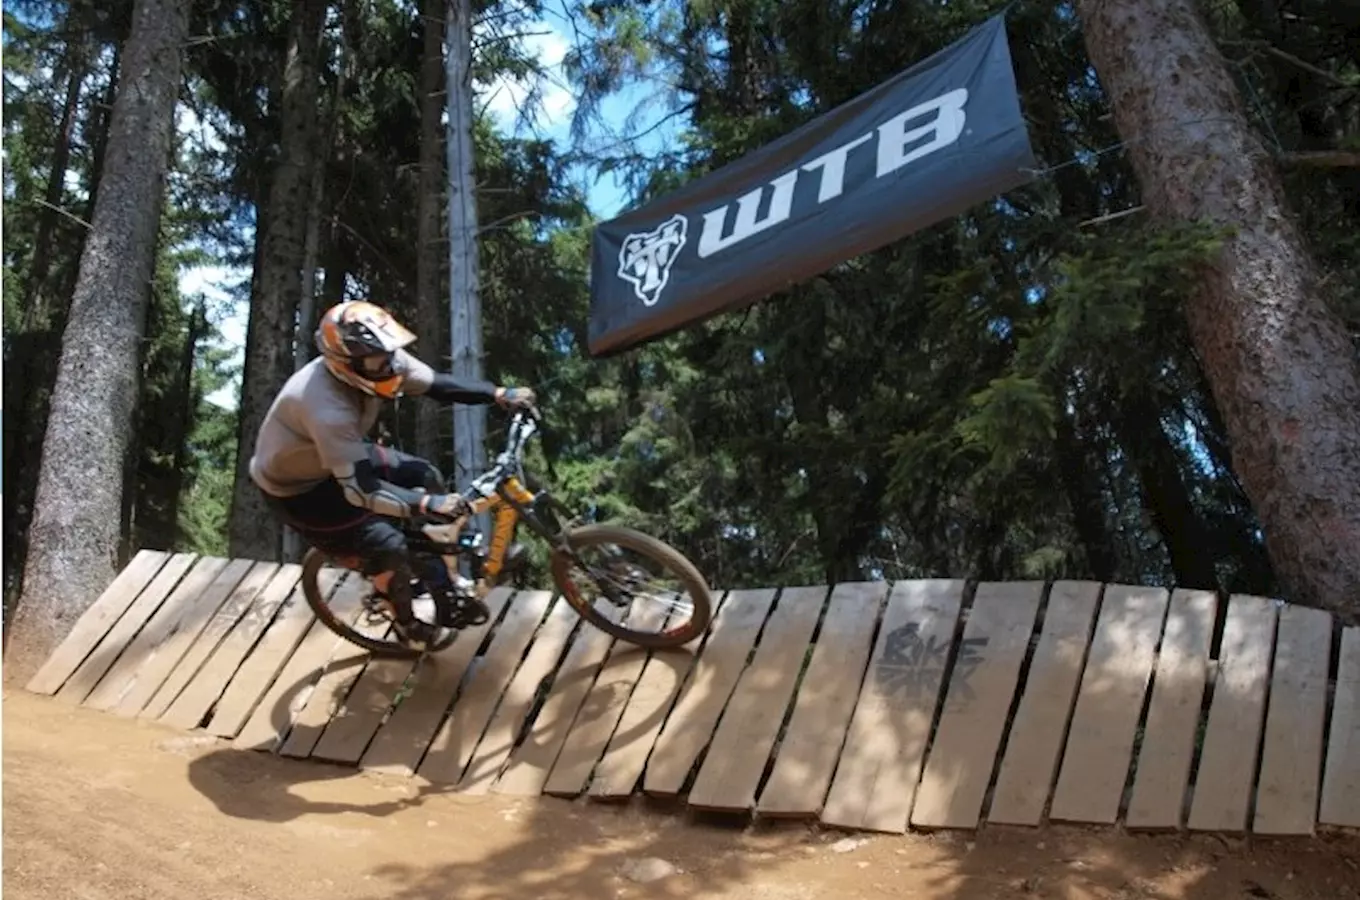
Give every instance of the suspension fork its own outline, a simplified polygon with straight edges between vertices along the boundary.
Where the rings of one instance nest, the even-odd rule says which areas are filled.
[[[533,494],[522,488],[517,493],[507,484],[497,486],[497,494],[533,531],[556,551],[571,554],[571,549],[558,513],[570,517],[572,511],[546,489]]]

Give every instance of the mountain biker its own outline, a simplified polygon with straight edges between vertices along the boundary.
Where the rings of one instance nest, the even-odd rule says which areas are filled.
[[[463,496],[449,490],[439,469],[427,460],[378,445],[365,437],[375,424],[383,402],[404,395],[423,396],[440,402],[520,408],[534,404],[535,392],[525,387],[509,388],[437,372],[405,349],[417,337],[380,306],[362,301],[344,301],[325,311],[314,337],[320,355],[294,373],[279,391],[259,427],[249,474],[278,519],[295,529],[305,542],[337,560],[358,559],[357,567],[372,581],[403,639],[414,644],[427,642],[433,626],[416,618],[412,609],[412,569],[404,534],[389,519],[431,516],[452,521],[471,512]]]

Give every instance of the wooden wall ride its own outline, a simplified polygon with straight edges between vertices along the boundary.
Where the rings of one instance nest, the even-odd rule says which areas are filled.
[[[886,832],[1056,821],[1271,835],[1312,834],[1319,825],[1360,827],[1360,627],[1337,628],[1327,612],[1250,596],[1073,581],[981,583],[929,580],[719,591],[716,618],[704,638],[681,650],[648,653],[614,640],[583,622],[549,590],[493,591],[492,620],[421,663],[373,659],[317,623],[301,596],[299,566],[143,551],[130,562],[25,687],[62,701],[214,735],[239,747],[411,776],[456,792],[625,798],[635,792],[682,797],[690,807],[770,817],[816,817],[827,825]],[[327,569],[336,610],[357,618],[364,584],[350,574]]]

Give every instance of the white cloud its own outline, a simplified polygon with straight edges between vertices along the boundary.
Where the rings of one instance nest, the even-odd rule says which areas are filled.
[[[576,104],[561,64],[571,46],[569,40],[549,23],[540,19],[521,26],[529,35],[521,39],[524,50],[538,61],[543,73],[521,80],[502,75],[489,84],[479,83],[477,89],[479,103],[486,104],[487,111],[504,131],[513,133],[517,130],[528,130],[522,125],[517,126],[518,117],[528,102],[530,91],[537,87],[541,93],[536,114],[540,128],[546,132],[565,133]]]

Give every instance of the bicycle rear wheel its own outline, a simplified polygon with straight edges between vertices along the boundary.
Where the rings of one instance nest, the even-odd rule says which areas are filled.
[[[566,531],[570,552],[554,551],[551,570],[557,587],[585,621],[620,640],[649,649],[680,647],[701,635],[711,622],[713,605],[710,588],[701,573],[687,557],[663,541],[630,528],[607,525],[586,525]],[[626,554],[634,555],[670,577],[670,584],[639,591],[644,567],[623,561]],[[664,604],[668,609],[649,610],[633,604],[640,599]],[[588,600],[582,588],[593,589],[603,595],[595,598],[606,606]],[[597,555],[604,557],[597,565],[586,562],[586,558]],[[573,578],[573,571],[583,571],[585,579]]]
[[[375,638],[351,627],[346,620],[336,615],[320,590],[318,574],[328,560],[327,556],[315,548],[310,548],[303,557],[301,580],[304,596],[309,606],[324,626],[345,640],[368,651],[375,656],[390,658],[416,658],[425,653],[435,653],[449,646],[457,637],[458,631],[454,629],[439,629],[436,640],[423,649],[411,647],[399,638],[394,628],[384,629],[384,633],[392,637]],[[374,616],[389,618],[383,613],[371,612],[370,599],[365,597],[365,610],[360,613],[361,617]],[[377,593],[369,585],[370,597]],[[352,577],[366,577],[355,571]]]

